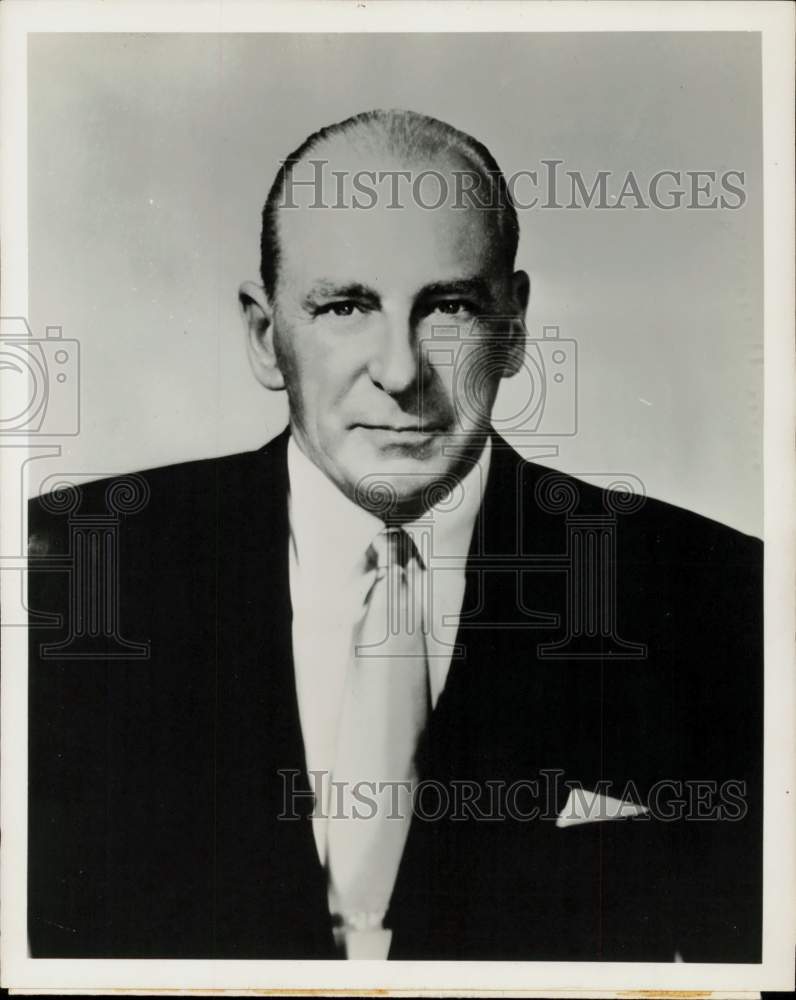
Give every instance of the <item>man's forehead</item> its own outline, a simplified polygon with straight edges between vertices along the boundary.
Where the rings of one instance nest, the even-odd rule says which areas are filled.
[[[297,281],[304,285],[311,281],[358,281],[380,289],[396,285],[404,288],[419,287],[435,280],[451,280],[465,276],[493,274],[506,259],[500,252],[496,226],[481,214],[474,212],[458,212],[449,208],[430,213],[409,207],[397,210],[377,209],[362,211],[350,208],[335,210],[283,210],[280,222],[280,280]]]
[[[333,149],[326,145],[308,155],[317,162],[297,164],[277,215],[277,227],[280,250],[280,268],[286,278],[286,271],[314,272],[315,276],[338,273],[342,269],[361,278],[367,272],[429,269],[440,274],[480,273],[491,268],[501,258],[498,212],[454,198],[457,166],[451,157],[439,157],[432,160],[399,158],[384,149],[365,150],[363,156],[347,145]],[[446,198],[439,197],[447,185]]]

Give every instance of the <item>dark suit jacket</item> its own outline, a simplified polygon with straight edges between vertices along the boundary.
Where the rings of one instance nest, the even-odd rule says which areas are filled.
[[[606,522],[610,497],[597,488],[558,474],[559,488],[550,490],[549,470],[524,461],[496,437],[490,479],[473,538],[459,639],[463,655],[455,659],[419,754],[420,772],[432,793],[413,823],[387,917],[394,931],[391,959],[642,960],[759,961],[761,944],[762,592],[760,543],[712,521],[655,501]],[[284,819],[286,781],[307,789],[291,652],[285,433],[257,452],[158,469],[132,478],[145,495],[131,498],[122,480],[100,482],[32,502],[29,606],[54,617],[30,630],[29,932],[34,957],[301,958],[334,957],[323,872],[316,858],[307,797],[301,798],[295,819]],[[531,817],[534,804],[553,817],[549,787],[564,806],[568,781],[620,798],[629,781],[647,805],[658,788],[655,816],[558,828],[552,818]],[[456,806],[463,782],[485,794],[475,805]]]

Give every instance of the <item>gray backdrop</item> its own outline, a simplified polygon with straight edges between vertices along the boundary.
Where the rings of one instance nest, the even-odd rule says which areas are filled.
[[[32,462],[33,484],[57,470],[101,475],[257,447],[283,427],[285,400],[257,386],[248,370],[236,297],[239,281],[258,276],[259,211],[279,160],[317,127],[369,107],[402,105],[442,118],[484,140],[506,172],[540,169],[540,160],[556,158],[591,181],[599,169],[648,180],[657,170],[744,170],[747,201],[741,210],[522,211],[519,262],[533,277],[528,331],[538,337],[543,324],[557,324],[579,349],[579,428],[546,463],[578,473],[633,473],[649,493],[759,535],[762,529],[762,329],[761,106],[759,38],[756,34],[575,34],[511,35],[32,35],[29,56],[29,189],[30,321],[37,336],[53,323],[81,344],[82,418],[80,435],[64,439],[62,458]],[[508,412],[519,389],[508,383],[498,404]]]

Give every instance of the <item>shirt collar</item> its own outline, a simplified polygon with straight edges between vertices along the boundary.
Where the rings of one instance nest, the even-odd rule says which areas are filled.
[[[381,520],[353,502],[302,452],[292,435],[288,441],[287,458],[290,492],[289,505],[291,538],[293,553],[302,575],[312,579],[314,574],[322,574],[325,579],[332,573],[341,583],[360,574],[364,569],[366,551],[373,539],[385,526]]]
[[[384,527],[383,521],[353,502],[303,453],[291,435],[288,443],[287,458],[290,492],[289,502],[291,541],[294,556],[302,576],[306,573],[311,580],[315,574],[326,580],[332,576],[342,583],[355,579],[364,571],[366,552],[373,539]],[[448,494],[416,520],[404,525],[421,554],[438,556],[467,557],[474,525],[484,495],[491,457],[491,441],[490,437],[476,462]]]

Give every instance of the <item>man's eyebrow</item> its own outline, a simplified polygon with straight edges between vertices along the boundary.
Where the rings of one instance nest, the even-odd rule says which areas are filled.
[[[423,287],[418,294],[417,298],[422,299],[454,295],[475,297],[485,304],[489,304],[495,299],[489,282],[482,277],[472,277],[435,282]]]
[[[371,303],[376,303],[380,301],[378,294],[372,289],[358,282],[340,283],[324,279],[315,281],[303,299],[303,305],[311,305],[331,299],[354,299]]]

